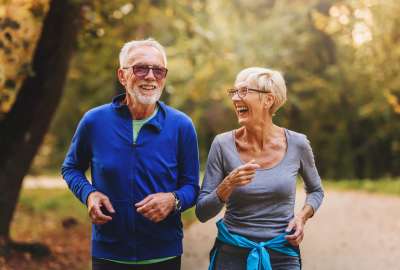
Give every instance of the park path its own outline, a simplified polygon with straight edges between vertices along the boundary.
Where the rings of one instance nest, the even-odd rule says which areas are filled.
[[[310,270],[400,270],[400,198],[396,197],[359,192],[337,191],[327,189],[325,195],[324,202],[314,218],[310,219],[306,226],[305,237],[301,246],[303,261],[303,269]],[[222,216],[222,212],[219,217],[202,224],[198,222],[193,223],[190,227],[185,229],[184,248],[184,254],[182,260],[182,270],[202,270],[208,268],[208,253],[213,243],[216,233],[215,221]],[[24,188],[66,188],[65,182],[60,179],[37,177],[27,177],[24,182]],[[304,201],[305,196],[303,190],[297,193],[296,208],[298,209]]]
[[[314,218],[310,219],[306,226],[305,236],[301,248],[303,260],[303,269],[310,270],[400,270],[400,198],[380,195],[375,195],[359,192],[343,192],[327,190],[323,204]],[[182,270],[197,270],[208,269],[208,253],[213,243],[216,234],[215,219],[203,224],[197,222],[185,231],[184,246],[184,253],[182,265]],[[304,194],[299,191],[297,201],[299,205],[304,202]]]
[[[50,188],[48,189],[55,188],[68,188],[66,182],[60,177],[62,176],[36,176],[26,175],[23,181],[23,188],[31,189],[40,188]]]

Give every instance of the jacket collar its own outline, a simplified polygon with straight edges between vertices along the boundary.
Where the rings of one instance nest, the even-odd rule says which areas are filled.
[[[157,101],[158,109],[159,107],[157,114],[145,124],[152,126],[159,132],[162,130],[165,121],[167,108],[165,104],[161,101]],[[123,113],[127,117],[131,118],[131,115],[127,105],[122,103],[125,98],[125,93],[113,97],[112,102],[112,107],[119,112]]]

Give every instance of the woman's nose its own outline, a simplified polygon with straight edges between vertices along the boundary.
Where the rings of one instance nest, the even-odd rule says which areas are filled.
[[[239,95],[237,91],[232,97],[231,96],[232,101],[239,101],[243,99],[239,96]]]

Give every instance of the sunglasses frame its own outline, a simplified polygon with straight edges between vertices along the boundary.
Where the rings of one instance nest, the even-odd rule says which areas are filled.
[[[132,69],[133,74],[138,77],[140,78],[144,78],[145,77],[149,74],[150,70],[152,70],[154,76],[157,80],[161,80],[167,77],[168,69],[163,67],[156,66],[150,65],[137,64],[137,65],[130,66],[128,67],[123,67],[123,69]],[[147,70],[146,74],[142,75],[138,75],[136,71],[135,73],[135,68],[147,68]],[[164,72],[165,70],[165,74],[161,77],[156,75],[158,73],[153,71],[157,70],[155,69],[161,70]]]

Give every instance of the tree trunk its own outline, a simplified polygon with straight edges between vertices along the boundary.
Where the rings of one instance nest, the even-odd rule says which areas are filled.
[[[0,123],[0,243],[0,253],[2,245],[7,252],[7,243],[10,243],[9,235],[11,222],[17,202],[23,179],[30,167],[32,161],[47,131],[53,115],[59,104],[67,74],[69,61],[76,42],[78,29],[80,28],[80,6],[77,1],[57,0],[51,0],[49,11],[44,21],[42,32],[37,45],[32,64],[33,74],[25,79],[18,94],[16,101],[10,111]]]

